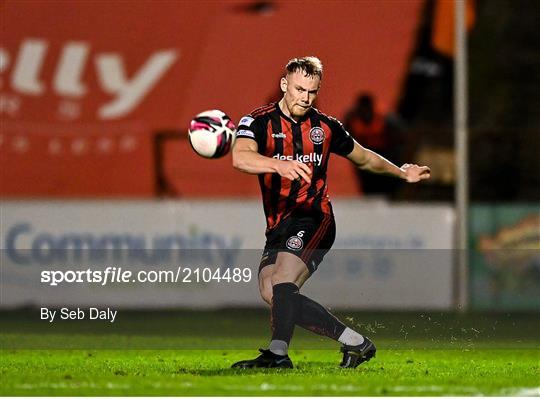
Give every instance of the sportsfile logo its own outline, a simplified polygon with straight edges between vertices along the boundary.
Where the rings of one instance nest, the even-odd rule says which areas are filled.
[[[321,166],[322,162],[323,154],[310,153],[309,154],[303,155],[298,154],[294,157],[290,155],[285,155],[277,154],[273,156],[274,159],[285,160],[296,160],[299,162],[306,164],[311,164],[309,163],[319,166]]]
[[[83,80],[83,74],[93,66],[96,84],[101,91],[112,97],[110,101],[100,104],[97,110],[97,118],[103,120],[116,119],[127,115],[138,106],[179,57],[179,50],[160,50],[150,54],[145,62],[137,68],[127,67],[124,58],[119,52],[106,52],[91,54],[91,43],[80,41],[70,41],[63,43],[57,60],[48,55],[49,41],[32,38],[23,40],[16,52],[0,46],[0,74],[4,75],[0,81],[0,89],[11,88],[14,92],[24,96],[39,97],[46,95],[50,91],[59,96],[72,100],[85,98],[90,92],[88,81]],[[2,93],[0,99],[0,113],[16,115],[21,102],[19,97]],[[44,69],[49,69],[50,63],[54,65],[54,72],[50,82],[45,82],[42,76]],[[71,119],[75,119],[80,115],[80,111],[71,114]],[[8,77],[4,74],[9,71]]]

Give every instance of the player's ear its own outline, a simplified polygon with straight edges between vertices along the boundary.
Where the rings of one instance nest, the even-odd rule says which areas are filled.
[[[285,93],[287,89],[288,83],[286,78],[284,77],[282,77],[280,81],[280,87],[283,93]]]

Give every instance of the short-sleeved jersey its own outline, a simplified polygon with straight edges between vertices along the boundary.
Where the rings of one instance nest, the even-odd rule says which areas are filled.
[[[311,168],[312,174],[310,185],[302,179],[291,181],[275,173],[259,174],[259,181],[262,194],[264,210],[267,222],[267,231],[271,230],[296,210],[308,213],[322,213],[332,215],[332,209],[327,191],[327,169],[330,152],[343,156],[350,154],[353,149],[354,141],[338,120],[328,116],[313,107],[297,122],[285,115],[276,102],[255,110],[240,120],[236,134],[236,138],[249,138],[257,141],[259,154],[282,160],[296,160],[305,164]]]

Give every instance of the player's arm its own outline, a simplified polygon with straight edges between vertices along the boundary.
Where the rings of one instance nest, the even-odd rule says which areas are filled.
[[[369,171],[375,173],[384,174],[397,177],[405,180],[410,183],[414,183],[426,179],[430,178],[430,169],[426,166],[420,166],[413,164],[405,164],[400,168],[385,158],[375,152],[364,147],[355,141],[353,149],[346,157],[355,164],[357,168]]]
[[[232,153],[233,163],[233,167],[243,172],[251,174],[276,173],[292,181],[300,178],[304,179],[307,183],[311,183],[311,169],[306,165],[294,160],[280,160],[264,156],[258,153],[258,145],[256,141],[249,138],[245,138],[237,137],[234,144]]]

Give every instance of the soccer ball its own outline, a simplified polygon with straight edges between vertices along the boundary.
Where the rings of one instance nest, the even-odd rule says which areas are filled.
[[[192,147],[196,153],[205,158],[218,158],[222,157],[228,153],[234,140],[236,127],[229,117],[223,112],[219,110],[209,110],[198,114],[190,123],[189,132],[189,140]]]

